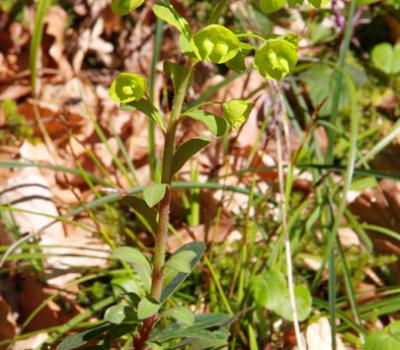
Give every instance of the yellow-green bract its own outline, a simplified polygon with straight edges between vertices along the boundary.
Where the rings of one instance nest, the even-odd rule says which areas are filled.
[[[128,14],[143,4],[144,0],[112,0],[111,7],[112,11],[116,14],[120,16],[123,16]]]
[[[221,25],[208,25],[193,36],[194,47],[193,48],[196,55],[200,60],[219,64],[227,62],[235,56],[239,51],[240,45],[240,41],[233,32]]]
[[[136,74],[128,73],[120,73],[113,81],[110,88],[109,93],[111,99],[117,102],[122,103],[127,103],[140,100],[143,96],[145,92],[146,86],[146,81],[144,77],[140,75]]]
[[[320,8],[325,6],[331,1],[329,0],[309,0],[309,3],[313,6],[317,8]]]
[[[286,0],[260,0],[260,7],[262,11],[268,14],[271,13],[275,12],[279,10],[285,6]]]
[[[223,104],[224,112],[224,118],[228,121],[231,126],[231,129],[234,130],[240,125],[246,121],[252,109],[253,105],[251,101],[245,100],[236,99],[230,101]]]
[[[296,64],[298,59],[297,56],[297,46],[285,39],[270,39],[256,52],[254,60],[254,66],[262,76],[268,79],[273,79],[280,80],[292,71]]]

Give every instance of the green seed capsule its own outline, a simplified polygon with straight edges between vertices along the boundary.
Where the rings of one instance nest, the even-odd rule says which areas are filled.
[[[239,51],[240,45],[240,41],[233,32],[221,25],[209,25],[195,34],[193,37],[193,48],[196,55],[200,60],[219,64],[227,62],[235,56]]]
[[[262,76],[268,79],[274,79],[279,80],[283,78],[291,72],[297,63],[297,46],[285,39],[270,39],[255,53],[254,66]]]
[[[230,125],[232,130],[234,130],[239,126],[246,121],[252,109],[253,105],[251,101],[245,100],[236,99],[230,101],[223,104],[224,112],[224,117]]]

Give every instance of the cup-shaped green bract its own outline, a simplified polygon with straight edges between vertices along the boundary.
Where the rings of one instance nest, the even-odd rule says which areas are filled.
[[[279,38],[267,40],[266,42],[256,53],[254,59],[254,66],[262,76],[268,79],[274,79],[279,80],[283,78],[291,72],[297,63],[298,59],[297,54],[297,46],[288,40]]]
[[[120,16],[123,16],[128,14],[143,4],[144,0],[112,0],[111,7],[112,11],[116,14]]]
[[[227,62],[235,56],[239,52],[240,46],[240,41],[232,31],[220,25],[213,24],[205,27],[193,36],[193,48],[196,55],[200,60],[219,64]]]
[[[275,12],[281,9],[285,6],[286,2],[286,0],[260,0],[260,7],[262,11],[268,14],[271,13]]]
[[[128,73],[120,73],[113,81],[110,87],[109,94],[112,100],[121,103],[127,103],[140,100],[143,96],[145,92],[146,88],[146,81],[144,77],[140,75],[136,74]]]
[[[223,104],[224,112],[224,117],[230,125],[232,130],[234,130],[240,125],[246,121],[252,109],[253,105],[251,101],[238,99],[235,99],[230,101]]]

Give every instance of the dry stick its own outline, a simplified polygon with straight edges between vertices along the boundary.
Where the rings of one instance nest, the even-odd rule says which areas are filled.
[[[283,173],[282,145],[281,132],[281,128],[286,128],[282,125],[280,120],[276,120],[275,132],[277,145],[278,167],[279,190],[281,198],[280,205],[282,220],[282,225],[285,241],[285,248],[287,268],[287,277],[291,310],[297,343],[300,350],[305,350],[300,330],[296,305],[294,289],[293,268],[291,246],[290,241],[290,237],[287,224],[287,216],[285,202],[284,174]],[[278,86],[278,93],[280,93]],[[287,136],[287,129],[285,133]]]
[[[168,186],[164,197],[161,201],[159,207],[159,220],[156,234],[155,251],[153,261],[152,284],[150,293],[151,297],[159,301],[161,296],[163,280],[163,271],[165,262],[166,246],[168,234],[168,230],[171,196],[171,183],[173,175],[172,168],[172,161],[175,145],[175,136],[177,127],[181,114],[182,108],[191,78],[193,69],[190,64],[178,84],[166,134],[163,154],[162,175],[162,182]],[[139,331],[139,335],[134,341],[134,350],[143,350],[152,328],[159,317],[153,315],[144,321]]]

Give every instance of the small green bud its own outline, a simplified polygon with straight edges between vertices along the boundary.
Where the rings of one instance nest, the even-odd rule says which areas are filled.
[[[219,64],[227,62],[235,56],[239,52],[240,46],[240,41],[232,31],[223,26],[214,24],[207,26],[198,32],[193,37],[193,48],[196,55],[200,60]]]
[[[246,121],[252,109],[253,105],[251,101],[245,100],[236,99],[230,101],[223,104],[224,112],[224,117],[230,125],[232,130],[234,130],[240,125]]]
[[[273,79],[280,80],[291,72],[297,63],[297,46],[291,42],[285,39],[270,39],[256,52],[254,60],[254,66],[262,76],[268,79]]]
[[[144,77],[140,75],[136,74],[128,73],[120,73],[113,81],[109,90],[109,94],[112,100],[121,103],[127,103],[140,100],[143,96],[145,92],[146,88],[146,81]]]
[[[112,0],[111,7],[112,11],[117,15],[122,16],[127,15],[138,7],[143,4],[144,0]]]

